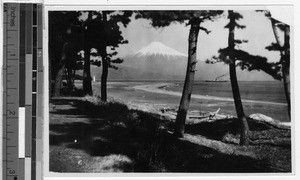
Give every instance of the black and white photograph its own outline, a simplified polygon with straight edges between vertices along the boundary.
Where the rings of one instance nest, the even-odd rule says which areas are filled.
[[[47,18],[48,55],[49,119],[49,172],[58,173],[245,173],[292,173],[292,137],[291,128],[293,120],[291,100],[292,83],[291,79],[293,59],[293,12],[289,6],[283,6],[275,10],[261,6],[248,8],[238,7],[219,7],[210,8],[201,6],[184,8],[177,7],[167,8],[109,8],[54,10],[45,11]]]

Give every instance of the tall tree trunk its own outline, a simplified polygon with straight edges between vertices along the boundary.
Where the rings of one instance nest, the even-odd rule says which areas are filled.
[[[101,86],[101,100],[103,101],[107,101],[107,87],[108,69],[108,63],[107,54],[106,45],[106,41],[104,38],[101,47],[102,66]],[[106,31],[107,19],[106,12],[103,11],[103,16],[104,32],[105,34],[109,33]]]
[[[62,79],[64,72],[65,64],[62,64],[59,68],[58,72],[57,72],[54,85],[53,92],[53,97],[59,97],[60,95],[62,80]]]
[[[196,57],[197,41],[199,32],[200,24],[201,23],[196,20],[192,20],[191,22],[191,26],[189,34],[189,40],[188,38],[189,43],[188,52],[188,58],[186,74],[182,95],[176,119],[174,132],[174,136],[179,137],[183,137],[184,133],[185,123],[189,107],[193,86],[193,84],[197,60]]]
[[[48,84],[49,88],[49,98],[53,96],[54,96],[54,89],[53,91],[54,87],[54,83],[52,82],[55,82],[55,78],[51,77],[53,76],[53,71],[52,62],[53,60],[50,56],[49,58],[49,64],[48,62],[49,66],[49,77],[50,79]],[[49,48],[49,51],[50,51],[51,48]],[[48,54],[53,54],[51,53],[49,52],[50,53]]]
[[[108,70],[108,63],[106,57],[106,47],[103,48],[102,63],[102,68],[101,85],[101,100],[103,101],[107,101],[107,86]]]
[[[234,39],[234,33],[235,25],[236,23],[233,15],[230,15],[229,32],[228,42],[228,46],[230,62],[229,67],[231,84],[233,95],[236,110],[241,129],[240,138],[240,145],[248,145],[249,143],[249,129],[246,117],[245,116],[241,99],[238,83],[236,73],[236,69],[234,51],[235,46]],[[229,14],[234,12],[233,11],[229,11]]]
[[[67,54],[66,50],[67,51],[68,42],[67,42],[65,43],[64,43],[61,54],[61,58],[59,62],[57,67],[58,67],[57,73],[56,73],[54,85],[53,92],[53,97],[59,97],[60,95],[62,80],[63,76],[66,63]]]
[[[68,67],[67,70],[67,79],[68,93],[72,93],[72,91],[74,88],[74,76],[73,69],[72,67]]]
[[[84,95],[92,95],[92,87],[91,82],[90,65],[90,48],[88,47],[86,47],[84,51],[84,63],[83,80],[83,91]]]
[[[284,87],[287,101],[288,105],[288,111],[290,119],[291,117],[291,108],[290,91],[290,27],[287,25],[285,29],[284,36],[284,56],[282,60],[282,71]]]
[[[87,31],[89,31],[89,22],[91,21],[92,17],[92,15],[90,11],[88,14],[88,18],[86,24],[86,26],[84,26],[84,62],[83,79],[83,91],[84,95],[92,95],[91,75],[90,70],[90,52],[91,50],[89,40],[89,35]]]

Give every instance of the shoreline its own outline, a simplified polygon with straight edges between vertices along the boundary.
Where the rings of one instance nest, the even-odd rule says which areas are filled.
[[[114,98],[118,99],[127,104],[128,103],[132,105],[141,110],[147,110],[151,109],[159,110],[164,107],[171,108],[178,108],[179,100],[180,102],[181,92],[169,91],[167,87],[177,85],[177,83],[173,82],[151,82],[147,83],[143,82],[108,82],[108,87],[110,90],[110,96]],[[208,112],[215,112],[218,108],[222,108],[220,115],[236,116],[233,99],[229,98],[210,96],[196,95],[192,95],[193,100],[190,105],[190,111],[195,111]],[[270,102],[259,101],[251,100],[243,100],[249,116],[252,114],[262,114],[267,116],[286,125],[291,126],[291,122],[287,116],[280,114],[286,112],[285,108],[286,104],[282,103]],[[97,86],[95,94],[99,94],[99,87],[101,83],[97,82],[92,84]],[[198,104],[204,102],[204,104]],[[267,108],[264,110],[262,109]]]
[[[154,83],[156,84],[141,85],[133,86],[132,88],[136,90],[139,90],[148,92],[164,94],[176,96],[181,96],[182,94],[183,93],[172,91],[166,90],[162,87],[171,86],[172,86],[176,83]],[[223,101],[231,102],[235,101],[231,98],[221,97],[205,95],[193,94],[192,95],[191,97],[197,99],[203,99],[208,100]],[[275,102],[263,101],[253,100],[243,99],[242,102],[245,103],[254,103],[271,105],[286,106],[288,104]]]
[[[144,91],[148,92],[155,93],[170,95],[182,97],[180,92],[171,91],[163,89],[167,86],[172,86],[177,83],[154,83],[156,84],[139,85],[133,86],[132,89],[137,90]],[[199,99],[211,100],[218,101],[222,101],[233,102],[235,101],[231,98],[220,97],[212,96],[207,96],[195,94],[194,95],[193,93],[192,98]],[[271,102],[265,101],[249,100],[245,99],[244,98],[243,103],[252,103],[270,105],[283,106],[287,106],[287,105],[283,103]],[[280,124],[286,126],[291,127],[291,122],[284,122],[280,121]]]

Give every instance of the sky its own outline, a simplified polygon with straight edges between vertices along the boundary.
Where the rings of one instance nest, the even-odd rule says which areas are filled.
[[[135,20],[133,17],[132,20],[126,28],[121,27],[123,37],[129,41],[129,44],[121,45],[119,49],[119,56],[122,57],[133,54],[142,48],[154,41],[158,41],[182,53],[187,54],[188,46],[188,41],[189,27],[184,24],[174,23],[167,27],[157,29],[150,26],[150,21],[142,19]],[[270,52],[264,48],[272,43],[270,42],[275,42],[275,40],[270,20],[264,16],[264,14],[249,10],[237,11],[242,14],[244,18],[239,21],[240,24],[246,26],[246,28],[241,30],[236,30],[236,39],[244,39],[249,41],[237,47],[255,55],[260,55],[268,58],[268,61],[273,62],[279,60],[279,52]],[[205,22],[201,25],[212,32],[208,35],[202,31],[199,33],[198,40],[198,44],[197,59],[203,61],[210,58],[214,55],[217,55],[218,50],[221,48],[227,47],[228,29],[223,28],[228,22],[227,15],[225,15],[213,22]]]

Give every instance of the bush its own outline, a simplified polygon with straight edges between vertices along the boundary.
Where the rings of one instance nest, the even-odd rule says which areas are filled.
[[[84,103],[84,107],[83,107],[86,114],[90,115],[88,116],[99,117],[112,117],[119,116],[125,114],[129,111],[128,106],[118,101],[113,100],[113,99],[106,102],[102,101],[100,96],[85,96],[83,99]]]

